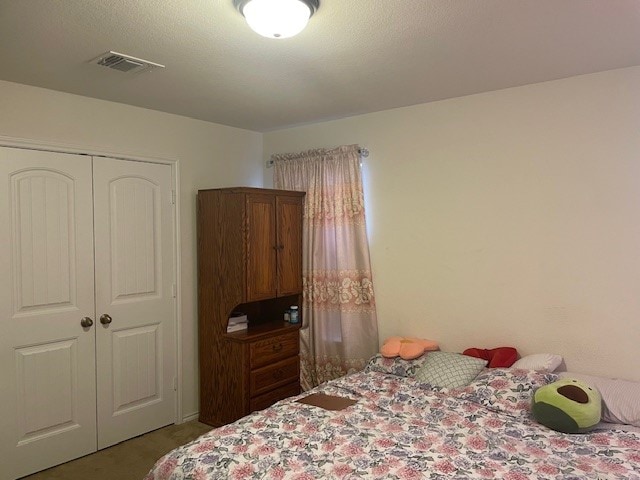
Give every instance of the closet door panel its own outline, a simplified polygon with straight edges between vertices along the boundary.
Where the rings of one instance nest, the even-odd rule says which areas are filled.
[[[0,288],[0,404],[4,412],[0,416],[0,471],[0,478],[15,478],[96,451],[95,388],[95,342],[94,327],[81,327],[81,319],[86,316],[94,320],[93,225],[91,179],[91,160],[84,156],[0,147],[0,222],[1,267]]]
[[[132,177],[115,178],[110,184],[109,218],[102,221],[108,222],[111,229],[112,242],[110,246],[111,270],[111,301],[118,303],[142,300],[147,296],[159,296],[157,280],[161,280],[162,266],[159,262],[158,249],[156,245],[160,240],[157,236],[159,206],[161,194],[159,186],[148,179]]]
[[[175,330],[173,206],[171,200],[171,166],[104,158],[94,158],[94,197],[96,252],[97,364],[98,380],[98,447],[102,448],[166,425],[175,422]]]

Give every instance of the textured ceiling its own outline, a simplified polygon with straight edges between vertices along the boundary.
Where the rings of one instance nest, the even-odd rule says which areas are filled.
[[[380,110],[640,64],[640,0],[320,0],[320,8],[301,35],[279,41],[263,38],[251,31],[229,0],[0,0],[0,79],[129,104],[258,131],[263,131]],[[109,49],[166,65],[166,69],[140,74],[126,74],[87,63]]]

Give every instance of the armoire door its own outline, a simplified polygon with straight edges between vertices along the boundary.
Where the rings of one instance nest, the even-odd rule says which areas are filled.
[[[280,196],[276,196],[276,215],[278,254],[277,259],[278,281],[277,292],[279,297],[301,293],[303,289],[302,280],[302,266],[303,206],[304,198],[298,196],[294,197]]]
[[[0,147],[0,480],[13,479],[92,452],[96,450],[95,329],[93,247],[92,168],[90,159],[85,156]]]
[[[95,230],[97,381],[98,449],[103,448],[132,437],[175,422],[176,401],[175,336],[174,232],[171,166],[96,157],[94,161],[94,208]]]
[[[247,223],[247,302],[273,298],[277,296],[277,252],[275,212],[276,204],[274,195],[255,193],[246,195]]]

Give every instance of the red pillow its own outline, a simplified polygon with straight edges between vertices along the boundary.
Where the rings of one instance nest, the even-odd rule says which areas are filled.
[[[500,348],[488,349],[470,348],[465,350],[463,353],[465,355],[483,359],[488,361],[488,368],[506,368],[512,366],[517,359],[518,353],[516,349],[512,347],[498,347]]]

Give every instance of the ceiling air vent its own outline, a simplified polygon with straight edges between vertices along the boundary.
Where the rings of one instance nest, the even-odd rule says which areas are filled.
[[[112,51],[110,51],[93,60],[90,62],[98,65],[123,72],[136,72],[148,71],[157,68],[164,68],[165,66],[160,64],[141,59],[127,55]]]

